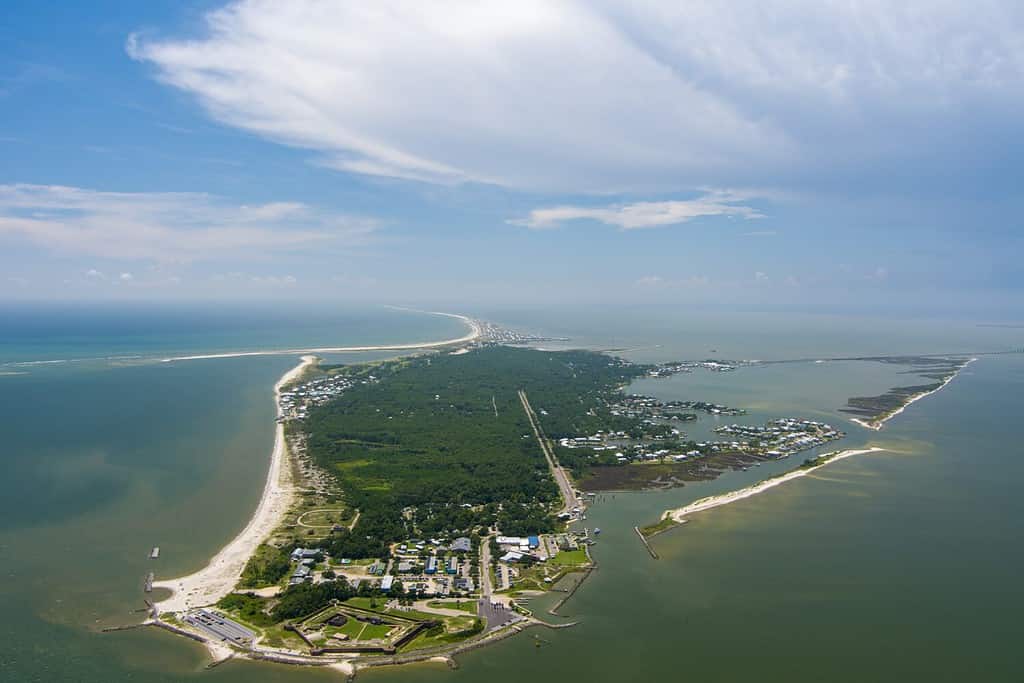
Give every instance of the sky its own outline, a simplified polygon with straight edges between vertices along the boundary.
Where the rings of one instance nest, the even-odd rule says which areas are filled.
[[[0,30],[0,301],[93,300],[185,301],[298,300],[446,305],[641,304],[876,312],[1018,320],[1024,317],[1024,192],[1024,4],[992,1],[723,2],[395,1],[357,2],[302,0],[44,3],[7,0]]]

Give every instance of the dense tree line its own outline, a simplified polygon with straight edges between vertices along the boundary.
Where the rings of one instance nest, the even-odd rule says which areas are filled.
[[[278,601],[271,610],[271,615],[276,622],[306,616],[326,606],[335,600],[344,601],[354,596],[355,592],[342,577],[333,581],[327,581],[315,584],[303,583],[290,586],[279,595]]]
[[[350,504],[363,513],[351,534],[339,532],[328,540],[351,557],[374,556],[380,544],[409,535],[402,510],[416,508],[415,524],[424,532],[463,531],[494,520],[535,533],[552,527],[545,510],[558,502],[558,491],[519,401],[517,389],[525,388],[549,436],[574,435],[608,427],[607,404],[621,386],[644,371],[598,352],[551,352],[495,346],[460,355],[440,354],[393,361],[342,371],[367,376],[372,373],[379,381],[358,385],[311,412],[305,422],[308,451],[315,461],[338,478]]]

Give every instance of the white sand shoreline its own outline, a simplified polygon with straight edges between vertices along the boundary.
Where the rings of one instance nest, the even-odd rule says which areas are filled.
[[[812,467],[799,468],[779,476],[771,478],[750,486],[730,492],[707,497],[696,501],[683,507],[665,511],[661,519],[671,518],[674,522],[681,523],[685,522],[688,515],[726,505],[756,495],[785,482],[807,475],[826,465],[851,456],[876,452],[886,450],[879,447],[871,447],[863,449],[850,449],[836,453],[819,464]]]
[[[255,356],[358,352],[377,351],[408,350],[431,348],[472,342],[479,338],[481,331],[477,322],[467,316],[449,313],[430,311],[421,311],[428,314],[456,318],[462,321],[471,329],[466,335],[458,338],[429,342],[403,344],[339,347],[329,347],[275,350],[262,350],[242,352],[230,352],[162,358],[161,362],[167,362],[244,357]]]
[[[293,501],[294,495],[283,424],[277,423],[275,431],[275,439],[266,481],[259,504],[245,528],[219,551],[202,570],[174,579],[155,581],[152,587],[172,590],[171,596],[154,604],[157,612],[177,612],[214,603],[234,590],[247,562],[261,542],[269,536],[280,523]],[[199,355],[164,359],[164,362],[263,355],[284,355],[304,353],[300,363],[282,376],[274,386],[276,416],[281,417],[280,394],[284,386],[301,376],[307,367],[317,361],[316,352],[332,352],[423,349],[472,342],[481,335],[480,326],[471,318],[458,314],[422,311],[427,313],[460,319],[470,327],[469,333],[457,339],[411,344],[357,347],[337,347],[303,350],[281,350]]]
[[[944,388],[954,379],[971,363],[979,359],[975,357],[969,359],[964,365],[948,378],[942,382],[940,386],[932,390],[918,394],[909,399],[904,405],[885,416],[880,419],[869,421],[864,420],[860,418],[851,418],[851,421],[861,426],[874,431],[880,431],[885,423],[903,412],[908,406],[917,401],[933,394]]]
[[[287,449],[283,424],[277,423],[274,444],[266,481],[260,501],[252,517],[244,529],[218,552],[203,569],[187,576],[154,582],[154,588],[171,589],[171,596],[154,604],[157,612],[177,612],[214,603],[234,589],[249,558],[260,544],[279,524],[293,501],[294,492],[287,460]],[[283,387],[298,377],[317,360],[315,355],[302,356],[301,362],[282,376],[274,386],[276,413],[279,418],[281,414],[279,398]]]

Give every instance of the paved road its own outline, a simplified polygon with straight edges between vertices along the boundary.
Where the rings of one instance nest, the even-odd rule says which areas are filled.
[[[524,409],[531,424],[532,429],[548,462],[552,475],[558,485],[564,502],[564,506],[560,513],[572,513],[573,508],[582,508],[582,504],[577,497],[569,476],[565,469],[558,465],[556,458],[549,442],[541,429],[538,418],[530,405],[525,391],[519,389],[518,393]]]
[[[490,566],[491,562],[490,555],[490,536],[480,538],[480,561],[479,565],[480,571],[480,590],[482,599],[490,602],[492,594],[492,588],[490,578]]]

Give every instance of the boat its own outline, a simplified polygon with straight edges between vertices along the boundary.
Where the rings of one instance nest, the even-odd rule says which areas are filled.
[[[595,535],[599,534],[601,533],[601,529],[599,528],[595,528],[594,531]]]
[[[159,557],[160,549],[158,546],[152,548],[150,555],[149,554],[150,559],[156,559]]]

